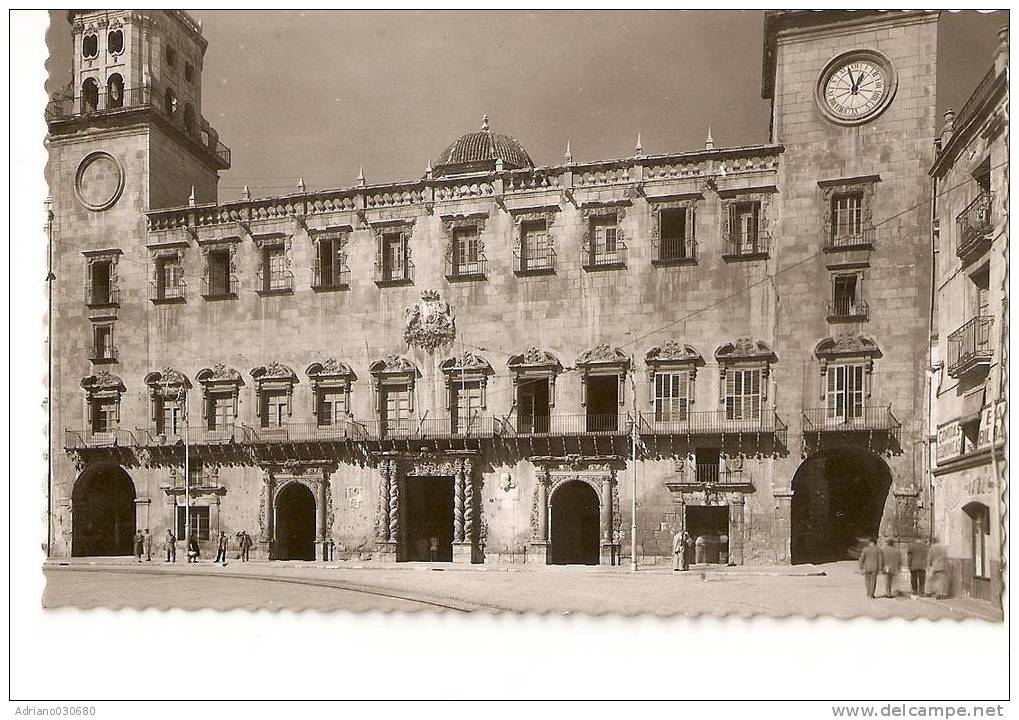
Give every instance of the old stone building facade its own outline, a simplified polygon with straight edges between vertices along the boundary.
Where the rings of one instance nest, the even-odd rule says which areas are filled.
[[[220,531],[252,533],[262,556],[400,561],[618,563],[630,558],[632,488],[636,487],[636,546],[644,564],[667,558],[677,529],[699,538],[698,560],[735,563],[818,562],[846,557],[866,534],[908,540],[927,532],[925,373],[930,301],[930,168],[934,160],[937,13],[768,13],[764,40],[763,92],[773,105],[770,142],[652,154],[637,145],[631,157],[581,163],[570,157],[537,167],[524,147],[494,122],[459,136],[417,180],[374,185],[361,176],[352,187],[219,203],[217,173],[229,167],[229,153],[200,114],[203,41],[199,27],[183,12],[74,11],[75,89],[49,109],[53,263],[53,428],[51,550],[56,556],[125,554],[135,529],[191,528],[206,543]]]
[[[934,339],[936,343],[932,366],[936,450],[932,472],[934,533],[948,547],[953,567],[953,592],[1000,603],[1002,590],[1001,567],[1004,465],[1004,423],[1007,394],[1004,348],[1007,344],[1008,181],[1008,30],[1002,27],[993,65],[958,114],[949,109],[939,139],[939,151],[931,172],[936,189],[934,240]]]

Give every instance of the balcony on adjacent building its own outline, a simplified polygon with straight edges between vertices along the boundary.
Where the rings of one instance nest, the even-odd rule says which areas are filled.
[[[957,256],[965,260],[979,256],[990,247],[992,226],[991,210],[993,197],[991,193],[984,191],[979,194],[957,217],[958,242],[956,252]]]
[[[993,317],[987,316],[979,316],[972,319],[956,330],[948,335],[948,363],[947,370],[949,375],[956,378],[976,368],[989,365],[993,357],[992,340]]]
[[[84,92],[78,96],[55,98],[48,103],[45,113],[47,121],[53,126],[83,118],[92,118],[139,110],[151,111],[174,126],[207,154],[222,169],[230,168],[232,151],[219,140],[218,136],[205,119],[187,111],[190,106],[180,107],[174,95],[156,85],[137,88],[121,88],[112,86],[104,90],[97,88],[91,92]]]

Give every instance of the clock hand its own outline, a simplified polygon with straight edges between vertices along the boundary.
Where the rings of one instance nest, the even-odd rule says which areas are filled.
[[[857,81],[853,77],[852,71],[851,67],[847,67],[847,71],[852,85],[852,92],[855,94],[857,91]]]

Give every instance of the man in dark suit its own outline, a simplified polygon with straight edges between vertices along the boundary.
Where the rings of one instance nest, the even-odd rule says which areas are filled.
[[[869,598],[873,599],[876,587],[876,582],[877,576],[881,571],[883,564],[881,551],[877,546],[874,538],[870,538],[868,545],[862,551],[859,560],[859,569],[864,574],[866,591]]]
[[[925,590],[926,573],[928,554],[928,548],[926,542],[919,538],[917,541],[910,544],[907,553],[908,564],[910,572],[911,586],[913,593],[917,596],[924,596]]]
[[[893,539],[889,538],[886,541],[886,545],[882,550],[882,559],[886,576],[886,597],[894,598],[899,594],[895,588],[895,582],[902,568],[902,561],[900,551],[896,546]]]

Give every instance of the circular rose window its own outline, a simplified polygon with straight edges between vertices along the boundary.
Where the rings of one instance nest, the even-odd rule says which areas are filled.
[[[104,152],[95,152],[84,158],[78,167],[75,180],[75,192],[81,204],[89,210],[98,211],[106,210],[117,202],[122,192],[124,184],[124,175],[121,167],[114,157]]]

